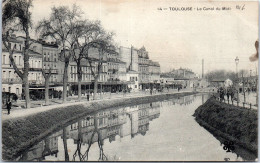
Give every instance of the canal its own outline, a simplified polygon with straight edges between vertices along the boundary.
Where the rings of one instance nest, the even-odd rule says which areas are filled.
[[[223,145],[210,133],[198,124],[192,115],[197,108],[208,99],[208,95],[203,94],[182,97],[169,100],[125,107],[113,108],[102,110],[77,120],[76,120],[59,131],[53,133],[23,153],[17,160],[22,161],[88,161],[108,160],[113,161],[225,161],[226,158],[230,161],[243,160],[234,153],[223,151]]]

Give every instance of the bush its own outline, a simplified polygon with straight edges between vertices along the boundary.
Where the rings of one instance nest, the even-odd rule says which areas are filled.
[[[9,99],[12,100],[17,101],[18,100],[18,96],[14,93],[4,92],[2,92],[2,101],[4,105]]]
[[[44,91],[34,90],[30,90],[30,98],[33,100],[41,100],[45,99],[45,92]]]

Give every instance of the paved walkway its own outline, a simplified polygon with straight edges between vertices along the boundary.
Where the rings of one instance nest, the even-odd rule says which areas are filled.
[[[62,105],[62,100],[56,99],[54,99],[50,101],[50,105],[46,106],[43,106],[44,102],[45,101],[32,101],[31,104],[33,107],[29,109],[24,109],[20,107],[14,108],[11,109],[11,113],[9,116],[6,109],[2,109],[2,120],[4,120],[16,118],[23,117],[34,114],[50,110],[60,107],[69,106],[79,104],[83,104],[87,102],[86,100],[87,100],[85,96],[83,96],[81,102],[77,101],[77,96],[71,96],[73,97],[69,97],[67,102],[63,104]],[[149,91],[145,91],[147,92],[137,92],[122,94],[123,93],[115,94],[109,94],[111,93],[99,95],[97,100],[93,100],[89,101],[90,103],[99,101],[115,99],[126,98],[138,97],[151,96]],[[179,92],[176,90],[171,90],[163,92],[154,92],[153,95],[166,94],[173,93],[192,92],[192,90],[188,89],[184,89]],[[17,105],[21,105],[25,102],[18,102]]]

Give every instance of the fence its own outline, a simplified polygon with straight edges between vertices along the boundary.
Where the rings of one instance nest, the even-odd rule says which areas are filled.
[[[221,99],[218,94],[213,94],[212,96],[217,100],[221,102],[235,106],[244,107],[246,109],[258,109],[258,107],[256,104],[241,102],[237,101],[239,100],[232,99],[228,100],[230,99]]]

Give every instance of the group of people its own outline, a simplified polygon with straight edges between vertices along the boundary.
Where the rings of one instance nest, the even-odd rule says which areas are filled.
[[[217,92],[218,92],[221,103],[223,100],[225,103],[225,94],[229,103],[229,99],[233,102],[235,99],[235,95],[234,97],[236,90],[234,87],[230,86],[231,87],[223,88],[225,87],[220,87]]]

